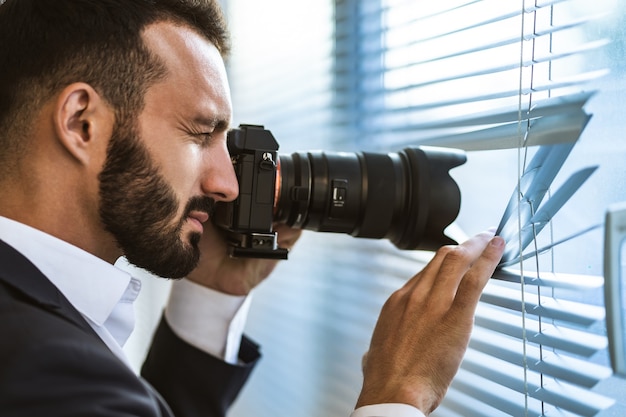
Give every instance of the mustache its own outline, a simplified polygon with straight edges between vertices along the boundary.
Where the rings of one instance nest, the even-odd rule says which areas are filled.
[[[198,196],[196,197],[192,197],[188,202],[186,206],[183,218],[188,216],[192,211],[199,211],[206,212],[212,218],[214,214],[215,210],[215,200],[211,198],[207,197],[202,197]]]

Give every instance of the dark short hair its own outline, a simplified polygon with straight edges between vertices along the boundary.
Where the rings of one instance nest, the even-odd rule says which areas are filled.
[[[152,22],[167,21],[191,27],[211,41],[225,58],[229,50],[229,35],[225,20],[217,0],[5,0],[0,0],[0,170],[28,146],[23,140],[42,104],[63,88],[74,82],[85,82],[97,90],[114,109],[118,124],[124,119],[134,117],[142,110],[145,91],[149,85],[164,75],[164,66],[146,47],[141,37],[143,29]]]

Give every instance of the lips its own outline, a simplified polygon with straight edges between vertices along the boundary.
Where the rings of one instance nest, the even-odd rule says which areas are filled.
[[[188,217],[189,217],[196,220],[201,223],[207,222],[209,218],[209,214],[205,212],[199,211],[193,211],[189,213]]]
[[[205,223],[209,218],[209,214],[205,212],[201,211],[192,211],[188,214],[188,218],[196,227],[201,233],[203,230],[203,223]]]

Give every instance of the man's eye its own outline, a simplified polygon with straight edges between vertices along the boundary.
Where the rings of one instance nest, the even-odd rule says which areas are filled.
[[[212,137],[212,133],[195,133],[197,134],[193,134],[193,136],[200,145],[204,146],[208,146],[211,141]]]

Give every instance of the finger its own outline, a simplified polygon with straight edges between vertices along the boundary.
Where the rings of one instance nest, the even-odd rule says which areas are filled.
[[[482,255],[494,234],[490,232],[483,232],[469,239],[458,246],[453,248],[447,252],[443,262],[441,265],[437,279],[433,284],[433,290],[445,289],[453,291],[452,296],[456,291],[459,284],[466,273]]]
[[[481,250],[487,243],[489,238],[493,237],[493,232],[488,231],[481,233],[458,246],[447,245],[440,248],[428,264],[398,291],[402,293],[413,292],[420,292],[426,298],[431,298],[430,292],[439,288],[446,289],[448,302],[454,297],[460,280],[462,276],[470,266],[472,259],[463,262],[463,256],[474,257],[479,256]],[[455,281],[451,286],[447,283],[451,278]],[[440,271],[444,265],[447,265],[448,270]],[[431,300],[438,304],[440,300]]]
[[[431,288],[434,281],[445,258],[447,253],[455,247],[451,246],[444,246],[437,250],[434,256],[421,271],[416,274],[409,280],[405,284],[399,291],[402,292],[407,292],[418,291],[418,285],[427,290],[427,289]]]
[[[427,297],[432,297],[428,293],[439,290],[445,290],[448,299],[453,298],[463,274],[468,270],[472,262],[476,259],[487,244],[489,239],[494,235],[490,232],[483,232],[461,244],[457,246],[450,245],[441,247],[436,253],[433,258],[422,271],[412,278],[405,286],[405,291],[419,291],[426,294]]]
[[[505,246],[504,240],[501,237],[497,236],[491,239],[479,257],[467,272],[459,285],[455,302],[458,307],[462,309],[470,308],[474,309],[479,300],[483,290],[493,273],[502,256]]]

